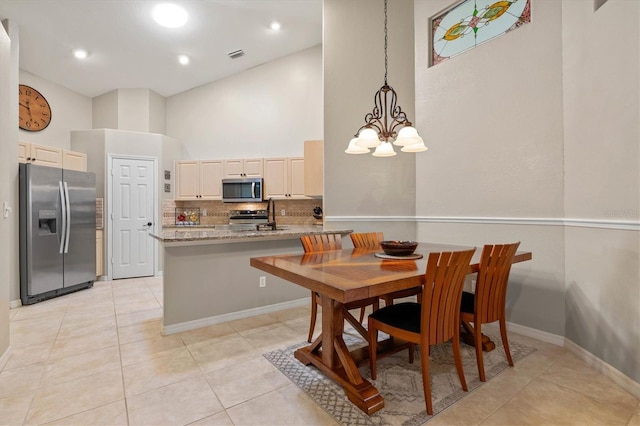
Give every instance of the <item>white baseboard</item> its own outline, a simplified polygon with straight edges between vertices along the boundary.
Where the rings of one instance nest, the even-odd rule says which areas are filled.
[[[563,347],[565,343],[565,339],[564,336],[557,335],[521,325],[515,323],[507,322],[507,329],[516,333],[558,346]]]
[[[19,299],[17,300],[10,301],[9,307],[10,309],[14,309],[22,306],[21,300]]]
[[[627,391],[637,398],[640,398],[640,384],[615,368],[565,337],[545,332],[539,330],[513,323],[507,323],[508,330],[529,337],[565,348],[586,362],[586,363],[612,380],[619,386]]]
[[[168,335],[226,322],[279,311],[291,308],[301,307],[310,305],[310,297],[302,299],[249,309],[241,311],[200,319],[161,327],[161,331],[162,335]]]
[[[569,339],[565,339],[565,347],[574,354],[582,359],[588,364],[608,377],[621,387],[637,398],[640,398],[640,384],[615,368],[578,345]]]

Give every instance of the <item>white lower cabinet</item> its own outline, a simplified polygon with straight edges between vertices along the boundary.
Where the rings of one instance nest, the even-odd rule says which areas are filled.
[[[103,230],[99,228],[96,232],[96,276],[98,277],[104,275],[104,270],[103,247]]]

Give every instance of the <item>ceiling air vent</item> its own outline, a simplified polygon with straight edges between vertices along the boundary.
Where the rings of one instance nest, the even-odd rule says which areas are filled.
[[[233,59],[239,58],[240,57],[244,55],[244,51],[241,49],[234,51],[228,53],[228,56]]]

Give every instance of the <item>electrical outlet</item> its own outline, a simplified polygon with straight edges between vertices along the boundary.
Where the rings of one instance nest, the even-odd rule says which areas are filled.
[[[281,216],[285,216],[286,215],[286,211],[285,209],[281,209],[280,214]]]
[[[205,217],[206,217],[208,213],[206,208],[202,210],[202,216]]]
[[[266,287],[266,276],[260,276],[259,279],[259,287],[263,288]]]

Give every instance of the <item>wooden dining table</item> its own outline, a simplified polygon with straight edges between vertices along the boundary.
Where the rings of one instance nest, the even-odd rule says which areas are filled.
[[[322,310],[322,333],[308,346],[295,350],[294,357],[306,365],[312,364],[343,387],[348,399],[366,413],[371,414],[384,407],[384,400],[373,384],[361,376],[357,368],[368,362],[368,347],[350,350],[343,339],[344,321],[343,304],[423,285],[428,255],[432,252],[467,250],[473,247],[420,242],[414,254],[422,255],[421,259],[384,259],[376,256],[380,249],[357,248],[302,254],[289,254],[250,258],[251,266],[316,292],[320,295]],[[381,356],[406,348],[395,341],[388,340],[378,345]],[[512,263],[524,262],[532,258],[532,252],[518,251]],[[470,274],[478,271],[481,250],[476,250],[469,269]]]

